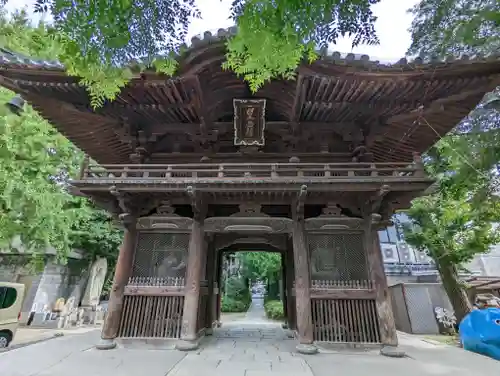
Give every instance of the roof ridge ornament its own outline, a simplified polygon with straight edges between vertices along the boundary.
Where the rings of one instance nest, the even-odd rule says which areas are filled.
[[[262,206],[260,204],[251,202],[246,202],[248,203],[243,203],[239,205],[239,211],[231,215],[230,217],[268,217],[268,215],[264,213],[263,214],[261,210]]]
[[[341,213],[341,209],[336,202],[328,202],[326,206],[322,209],[322,213],[319,217],[341,217],[345,216]]]
[[[172,207],[170,201],[166,200],[165,201],[161,201],[160,205],[157,207],[155,216],[177,216],[175,213],[175,208]]]

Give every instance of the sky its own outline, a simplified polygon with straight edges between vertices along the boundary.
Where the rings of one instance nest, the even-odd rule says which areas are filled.
[[[395,62],[405,56],[406,51],[410,45],[410,35],[408,31],[412,18],[405,12],[419,1],[417,0],[381,0],[381,2],[373,7],[373,10],[378,19],[376,23],[376,29],[381,43],[376,46],[370,46],[362,45],[357,47],[351,51],[351,41],[347,39],[342,39],[338,41],[336,45],[330,47],[330,50],[344,53],[353,52],[359,54],[368,54],[372,60],[379,60],[382,62]],[[201,12],[203,18],[195,20],[191,23],[189,31],[189,38],[196,35],[201,34],[208,30],[214,32],[221,28],[226,28],[234,25],[229,18],[229,10],[232,0],[197,0],[196,2]],[[10,0],[7,5],[7,10],[13,10],[27,5],[32,9],[33,0]]]

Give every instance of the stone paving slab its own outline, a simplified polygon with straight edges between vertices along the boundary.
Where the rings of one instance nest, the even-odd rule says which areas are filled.
[[[0,354],[0,376],[108,376],[112,375],[127,376],[164,376],[187,355],[175,350],[169,350],[131,349],[119,348],[115,350],[101,351],[94,348],[95,344],[99,341],[100,330],[91,332],[60,337],[43,343],[39,343]]]
[[[339,351],[335,353],[319,354],[312,356],[305,356],[297,354],[297,356],[303,358],[315,376],[348,375],[393,376],[430,376],[434,375],[445,376],[482,376],[500,374],[500,362],[454,347],[443,345],[434,345],[430,348],[424,344],[415,343],[408,345],[401,341],[408,357],[404,358],[389,358],[373,353],[357,353]]]
[[[219,335],[232,330],[232,325],[214,331],[214,336],[202,340],[202,347],[196,351],[188,353],[162,348],[143,346],[119,347],[114,350],[100,351],[93,348],[99,339],[99,331],[78,335],[66,336],[0,354],[0,376],[180,376],[330,376],[334,375],[357,376],[485,376],[500,374],[500,362],[450,346],[431,344],[412,336],[400,335],[401,348],[406,350],[408,357],[400,359],[383,357],[376,351],[365,352],[357,350],[325,348],[321,354],[306,356],[295,352],[295,341],[287,339],[279,324],[274,323],[274,329],[266,328],[265,332],[258,326],[250,324],[237,330],[237,334]]]
[[[305,372],[294,370],[296,371],[280,372],[272,371],[268,372],[254,371],[247,371],[244,376],[314,376],[312,372],[309,370]]]

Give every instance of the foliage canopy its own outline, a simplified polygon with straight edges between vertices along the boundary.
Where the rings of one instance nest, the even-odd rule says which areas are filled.
[[[422,0],[409,11],[414,17],[411,28],[412,43],[408,53],[413,54],[419,54],[425,57],[437,56],[442,57],[447,55],[458,56],[463,54],[472,55],[482,54],[487,55],[500,52],[500,8],[497,0]]]
[[[72,196],[66,191],[65,185],[67,178],[76,175],[84,155],[28,105],[18,117],[10,112],[5,104],[15,95],[8,90],[0,88],[0,172],[0,246],[5,249],[19,247],[13,240],[19,235],[22,246],[37,253],[49,246],[56,248],[58,260],[64,263],[71,249],[80,249],[85,251],[85,259],[91,260],[98,256],[106,257],[112,266],[115,258],[121,235],[119,230],[115,228],[108,214],[101,210],[97,210],[85,199]]]
[[[170,1],[150,0],[79,0],[75,1],[59,0],[33,0],[33,11],[51,14],[52,25],[43,24],[22,38],[31,39],[34,46],[35,58],[46,54],[45,47],[50,46],[51,56],[64,64],[69,74],[80,77],[84,85],[88,87],[94,106],[101,106],[106,99],[113,99],[131,77],[131,71],[125,67],[133,60],[141,59],[143,68],[154,66],[158,72],[172,75],[176,68],[175,55],[182,54],[190,20],[202,17],[193,0],[174,0]],[[297,0],[234,0],[231,6],[231,16],[238,28],[238,32],[227,41],[227,60],[223,67],[233,70],[247,80],[252,90],[256,90],[272,77],[292,78],[296,68],[304,57],[312,61],[316,58],[315,49],[325,47],[343,35],[353,37],[353,45],[379,43],[374,28],[375,18],[370,7],[381,0],[324,0],[312,2]],[[4,33],[5,26],[0,24],[0,33]]]
[[[242,275],[251,280],[266,279],[277,280],[281,272],[281,256],[279,253],[263,252],[237,252],[237,257],[240,262]]]
[[[106,212],[94,208],[92,204],[85,199],[71,196],[65,189],[65,181],[78,172],[84,154],[79,150],[30,107],[26,105],[20,116],[13,115],[4,105],[13,98],[15,93],[0,87],[0,172],[0,246],[7,249],[16,246],[11,241],[19,235],[23,246],[38,253],[50,245],[56,249],[59,261],[64,263],[70,250],[74,248],[84,250],[86,260],[100,256],[108,258],[108,265],[112,268],[121,236],[120,231],[112,225],[112,220]],[[24,12],[18,12],[8,19],[4,13],[0,17],[0,45],[26,55],[48,59],[58,55],[59,47],[44,24],[32,28]]]

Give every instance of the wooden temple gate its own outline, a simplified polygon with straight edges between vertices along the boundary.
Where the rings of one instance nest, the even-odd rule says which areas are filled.
[[[109,336],[121,338],[175,338],[193,342],[205,334],[210,334],[219,312],[217,292],[219,257],[217,251],[224,247],[215,241],[214,233],[229,245],[236,241],[259,244],[269,241],[277,249],[282,249],[284,258],[287,322],[290,328],[296,330],[302,345],[310,345],[315,341],[355,344],[396,344],[397,340],[391,311],[383,291],[387,290],[376,229],[380,221],[380,215],[372,215],[365,219],[344,217],[335,203],[327,205],[320,216],[304,219],[294,219],[264,215],[257,204],[241,204],[238,212],[228,217],[208,217],[197,227],[192,219],[176,215],[168,202],[164,202],[153,216],[140,218],[136,227],[135,250],[129,276],[123,291],[123,304],[117,333],[111,331]],[[267,233],[282,233],[275,241]],[[301,216],[300,202],[294,215]],[[194,262],[190,275],[185,273]],[[189,312],[189,320],[185,319],[185,312]],[[226,234],[236,229],[237,234]],[[195,251],[196,257],[189,257]]]
[[[230,71],[222,70],[226,38],[232,30],[221,30],[215,35],[206,33],[177,58],[179,71],[172,80],[150,71],[135,74],[114,100],[92,110],[88,92],[56,62],[31,60],[10,51],[0,51],[0,83],[21,96],[89,156],[78,179],[71,181],[72,193],[91,198],[95,204],[111,212],[124,226],[124,237],[118,259],[100,348],[114,348],[116,338],[174,338],[181,350],[195,349],[201,337],[210,333],[218,314],[218,272],[221,250],[236,238],[250,243],[269,242],[284,255],[287,324],[296,334],[299,352],[314,353],[314,341],[359,344],[380,344],[395,349],[397,339],[376,230],[388,225],[394,211],[409,207],[411,201],[434,183],[426,175],[419,155],[462,120],[485,94],[497,85],[500,75],[500,59],[470,60],[424,63],[418,59],[410,64],[404,59],[392,65],[336,53],[298,67],[296,81],[273,80],[252,94],[245,82]]]

